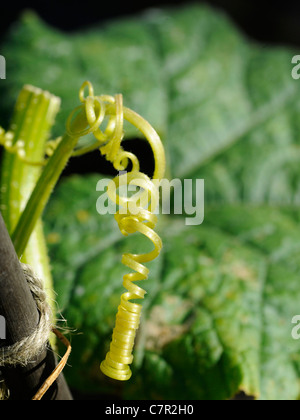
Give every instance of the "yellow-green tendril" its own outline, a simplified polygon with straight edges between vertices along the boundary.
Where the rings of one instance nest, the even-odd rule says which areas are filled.
[[[103,95],[95,96],[93,87],[90,82],[85,82],[80,89],[79,97],[81,104],[73,110],[68,119],[66,129],[66,133],[59,142],[43,171],[41,176],[21,217],[13,236],[14,243],[19,256],[24,250],[35,221],[40,216],[59,177],[70,156],[78,156],[97,148],[113,165],[117,171],[125,171],[129,163],[133,163],[131,171],[123,174],[112,180],[108,187],[108,195],[120,208],[114,216],[122,233],[126,236],[133,233],[139,232],[151,241],[153,245],[153,250],[145,254],[137,254],[125,253],[122,258],[122,263],[132,271],[123,277],[123,285],[127,291],[122,295],[118,311],[110,349],[101,365],[102,372],[112,378],[119,380],[128,380],[131,376],[130,365],[133,359],[132,353],[136,334],[140,321],[142,306],[131,301],[137,299],[143,299],[146,292],[134,283],[148,278],[149,270],[143,264],[151,261],[158,256],[162,247],[161,240],[154,230],[158,219],[153,213],[158,203],[158,181],[163,178],[165,170],[165,152],[159,136],[150,124],[139,115],[130,109],[123,106],[123,98],[120,93],[115,96]],[[149,143],[153,152],[155,163],[155,167],[152,181],[147,175],[140,172],[140,166],[137,157],[132,153],[125,151],[121,145],[124,136],[123,129],[124,119],[132,124],[142,133]],[[119,187],[130,184],[139,188],[139,193],[133,197],[126,198],[117,194]],[[96,140],[92,145],[81,147],[78,139],[92,133]],[[87,88],[88,95],[84,96]]]
[[[123,255],[122,263],[133,271],[123,277],[123,285],[127,291],[121,297],[109,352],[100,367],[104,374],[116,380],[128,380],[131,376],[131,370],[129,366],[133,360],[132,354],[136,333],[139,326],[142,306],[130,301],[134,299],[143,299],[146,292],[134,283],[148,278],[149,271],[143,264],[151,261],[158,256],[162,247],[161,239],[154,231],[157,219],[153,212],[158,202],[158,188],[154,180],[159,180],[164,176],[165,168],[165,153],[159,136],[149,123],[133,111],[123,106],[123,97],[119,94],[114,97],[105,95],[95,97],[93,87],[89,82],[85,82],[80,91],[80,99],[83,104],[74,110],[68,121],[68,135],[83,136],[92,132],[97,140],[100,152],[112,163],[116,170],[124,172],[130,160],[132,164],[132,170],[113,179],[108,186],[108,195],[120,208],[115,217],[121,232],[126,235],[138,232],[148,238],[153,244],[154,248],[152,252],[140,255],[128,253]],[[124,119],[132,124],[143,134],[150,144],[153,151],[155,162],[155,168],[152,180],[139,170],[139,162],[135,155],[123,150],[121,143],[124,135],[123,130],[123,123]],[[138,198],[126,198],[118,195],[117,191],[120,186],[129,185],[140,187]],[[104,130],[99,127],[106,121],[106,126]],[[88,96],[83,95],[88,87]]]
[[[26,164],[30,166],[34,166],[41,167],[45,166],[47,162],[47,159],[42,160],[38,161],[34,161],[28,158],[25,148],[25,144],[24,140],[17,140],[13,145],[14,133],[10,131],[5,132],[5,130],[0,126],[0,146],[4,146],[5,150],[13,154],[16,154],[18,158],[21,162]],[[61,137],[54,140],[47,141],[45,148],[45,157],[51,157],[57,147],[59,142],[61,141]]]

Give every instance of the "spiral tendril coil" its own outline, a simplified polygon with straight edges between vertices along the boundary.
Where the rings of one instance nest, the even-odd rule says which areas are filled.
[[[123,97],[119,93],[114,97],[106,95],[95,96],[93,87],[90,82],[85,82],[81,87],[79,95],[81,105],[75,109],[70,116],[67,123],[67,131],[70,136],[80,137],[92,133],[97,141],[97,146],[104,157],[112,163],[116,171],[125,171],[129,163],[132,162],[132,169],[114,178],[107,187],[107,193],[111,200],[119,206],[119,210],[114,215],[122,234],[126,236],[137,232],[143,235],[153,243],[154,248],[151,252],[144,254],[125,253],[122,258],[122,263],[132,271],[123,277],[123,285],[127,291],[121,297],[109,351],[100,367],[101,371],[109,377],[120,381],[128,380],[132,374],[129,366],[133,360],[133,349],[136,335],[140,322],[142,306],[131,301],[137,299],[143,299],[146,292],[135,283],[148,278],[149,270],[144,264],[153,260],[159,255],[162,247],[161,239],[154,230],[157,222],[157,216],[153,214],[158,202],[159,197],[157,180],[163,178],[165,167],[165,158],[164,149],[158,135],[148,122],[133,111],[123,106]],[[153,151],[155,162],[155,168],[152,181],[147,175],[140,172],[140,166],[137,157],[132,153],[126,151],[120,146],[124,136],[123,129],[123,123],[125,119],[138,128],[150,143]],[[130,198],[118,195],[118,188],[134,184],[140,191]],[[78,149],[73,153],[78,155],[86,151]],[[88,88],[88,96],[84,95]],[[105,127],[101,131],[101,126]]]
[[[123,286],[127,291],[122,294],[116,318],[110,349],[100,367],[104,374],[116,380],[128,380],[132,374],[129,366],[133,360],[133,349],[136,335],[140,322],[142,306],[131,301],[144,298],[146,292],[135,283],[148,278],[149,270],[144,264],[153,260],[159,255],[162,247],[162,241],[154,230],[158,220],[154,212],[159,201],[158,182],[164,177],[165,167],[165,155],[164,148],[158,135],[149,123],[139,115],[130,109],[123,106],[123,97],[120,93],[114,96],[106,95],[95,96],[92,84],[86,80],[82,86],[79,93],[80,105],[73,110],[67,121],[66,128],[67,136],[76,139],[92,133],[96,140],[92,144],[80,146],[79,141],[72,156],[79,156],[98,148],[104,157],[112,163],[116,171],[126,171],[130,161],[132,165],[131,171],[122,173],[111,181],[107,188],[108,197],[120,207],[114,216],[121,232],[125,236],[135,233],[140,233],[150,240],[155,248],[151,252],[144,254],[125,253],[122,258],[122,263],[132,271],[123,277]],[[124,119],[132,124],[142,133],[149,143],[154,155],[155,167],[152,179],[140,171],[140,163],[134,154],[124,150],[121,145],[124,136],[123,127]],[[47,160],[40,162],[31,162],[27,159],[24,144],[21,140],[14,142],[14,133],[6,132],[0,127],[0,142],[10,153],[16,153],[21,160],[31,165],[42,166],[46,164]],[[139,192],[129,198],[118,194],[118,188],[129,186],[139,187]],[[62,138],[46,142],[45,155],[52,157]],[[84,95],[88,88],[88,96]]]
[[[11,131],[4,132],[6,131],[0,126],[0,146],[3,146],[5,149],[7,151],[18,156],[19,160],[31,166],[45,166],[47,162],[47,158],[43,161],[33,161],[29,159],[26,155],[25,144],[23,140],[18,140],[15,142],[13,142],[14,138],[14,133]],[[46,145],[45,154],[46,157],[51,157],[58,145],[61,140],[61,136],[58,139],[52,140],[47,141]]]

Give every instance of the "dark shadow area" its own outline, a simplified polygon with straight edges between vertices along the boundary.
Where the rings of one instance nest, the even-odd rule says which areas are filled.
[[[99,151],[95,151],[80,157],[70,159],[68,164],[63,173],[63,176],[68,176],[72,174],[76,174],[97,173],[110,176],[116,176],[117,174],[111,163],[106,160],[100,153]],[[140,171],[151,177],[153,175],[154,167],[154,159],[152,150],[148,142],[138,138],[136,139],[124,140],[122,143],[122,147],[126,150],[136,155],[140,163]],[[129,171],[132,165],[129,163]]]
[[[187,0],[146,0],[142,2],[119,2],[116,8],[108,2],[96,2],[88,0],[82,4],[66,1],[37,2],[27,1],[11,4],[6,2],[1,7],[1,21],[0,36],[4,35],[9,27],[18,17],[23,9],[33,9],[49,24],[65,31],[74,31],[112,19],[139,13],[149,8],[155,8],[165,6],[187,5]],[[197,0],[190,3],[205,3],[225,11],[246,34],[252,38],[261,42],[281,44],[300,45],[300,3],[294,0],[276,1],[227,0]]]

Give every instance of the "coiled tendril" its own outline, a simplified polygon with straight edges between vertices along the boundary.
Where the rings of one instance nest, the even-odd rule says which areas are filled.
[[[137,254],[125,253],[122,258],[122,263],[132,271],[123,277],[123,285],[127,291],[122,296],[116,317],[116,321],[109,352],[100,367],[105,375],[118,380],[128,380],[131,376],[131,371],[129,366],[133,360],[132,354],[136,333],[139,326],[142,306],[130,301],[134,299],[143,299],[146,292],[134,282],[147,279],[149,271],[143,264],[151,261],[158,256],[162,247],[161,239],[154,231],[157,222],[157,218],[153,213],[158,201],[158,185],[156,181],[163,178],[165,169],[165,153],[159,136],[149,123],[133,111],[123,106],[123,97],[119,93],[114,97],[106,95],[95,96],[93,88],[90,82],[85,82],[81,87],[79,96],[82,104],[73,111],[67,122],[67,132],[70,137],[81,137],[93,133],[98,143],[83,147],[79,147],[75,150],[74,155],[79,155],[97,147],[107,160],[111,162],[116,170],[124,171],[131,160],[132,166],[131,171],[122,174],[113,179],[108,186],[107,194],[120,208],[115,217],[121,232],[126,236],[133,233],[138,232],[148,238],[154,245],[154,250],[146,254]],[[124,136],[123,125],[124,119],[135,126],[146,138],[150,144],[153,151],[155,162],[155,168],[152,181],[147,175],[140,172],[140,167],[138,159],[134,154],[123,150],[121,143]],[[139,188],[139,193],[130,198],[118,195],[117,191],[120,187],[131,184]],[[88,96],[84,97],[86,88],[88,88]]]
[[[131,172],[126,172],[116,177],[109,183],[107,191],[109,197],[120,207],[114,216],[122,234],[127,235],[138,232],[150,240],[154,246],[154,250],[146,254],[137,254],[125,253],[122,258],[122,263],[132,271],[123,277],[123,285],[127,291],[121,297],[109,352],[100,367],[103,373],[112,378],[119,380],[128,380],[131,376],[130,365],[133,359],[132,353],[136,334],[140,321],[142,306],[131,301],[137,299],[143,299],[146,292],[135,283],[148,278],[149,270],[143,264],[151,261],[158,256],[162,247],[161,240],[154,230],[158,219],[153,213],[158,203],[158,182],[163,178],[165,169],[165,153],[159,136],[149,123],[132,110],[123,106],[123,98],[121,94],[113,96],[105,95],[95,96],[93,87],[90,82],[85,82],[82,86],[79,93],[81,105],[74,109],[67,120],[66,135],[46,144],[45,154],[51,157],[23,213],[16,230],[18,234],[27,229],[28,223],[33,223],[33,212],[39,214],[44,202],[54,186],[66,159],[65,155],[79,156],[93,150],[99,149],[102,155],[111,162],[117,171],[125,171],[131,161],[132,167]],[[147,175],[140,172],[140,166],[137,157],[132,153],[125,151],[121,145],[124,136],[123,127],[124,119],[135,126],[147,139],[152,149],[155,162],[155,167],[152,181]],[[27,160],[23,142],[18,141],[13,145],[13,135],[9,132],[5,133],[0,127],[0,144],[4,145],[6,149],[13,153],[17,153],[19,158],[31,165],[45,165],[46,161],[42,162],[31,162]],[[139,192],[130,198],[122,196],[117,193],[118,189],[127,185],[139,187]],[[20,235],[13,238],[16,247],[21,251],[25,248],[28,235]],[[80,138],[92,134],[94,138],[92,142],[80,141]],[[89,96],[84,96],[87,87]],[[42,193],[46,198],[40,199]],[[43,184],[46,179],[48,184]],[[39,199],[38,206],[35,202]]]
[[[23,140],[17,140],[14,144],[13,141],[14,137],[14,133],[10,131],[5,132],[5,130],[0,126],[0,146],[3,146],[5,149],[7,151],[18,156],[19,160],[31,166],[45,166],[47,162],[47,158],[43,161],[33,161],[27,158],[25,148],[25,144]],[[61,137],[53,140],[49,140],[46,142],[45,155],[47,157],[51,157],[60,141],[61,141]]]

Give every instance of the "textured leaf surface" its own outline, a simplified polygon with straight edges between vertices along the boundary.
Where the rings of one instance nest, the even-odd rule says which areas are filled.
[[[137,342],[134,380],[124,386],[124,395],[133,398],[178,398],[213,399],[228,398],[240,390],[258,397],[270,399],[289,399],[298,397],[299,343],[291,338],[291,320],[298,311],[300,292],[298,277],[300,262],[300,230],[298,221],[290,210],[278,209],[265,206],[249,208],[243,205],[222,205],[207,208],[205,225],[188,229],[181,218],[169,217],[162,221],[159,230],[165,244],[162,256],[151,265],[151,277],[145,286],[148,292],[144,304],[144,318]],[[57,189],[46,215],[48,235],[59,303],[69,324],[84,335],[73,336],[72,379],[76,385],[93,390],[95,385],[91,378],[98,381],[97,387],[108,388],[98,375],[98,364],[107,349],[122,288],[120,279],[125,272],[120,263],[120,255],[128,250],[142,249],[145,245],[139,237],[125,238],[118,232],[111,215],[101,217],[94,212],[98,192],[92,193],[100,177],[94,175],[84,178],[74,177],[66,181]],[[66,204],[64,199],[67,195],[73,198]],[[111,392],[119,392],[119,388],[112,388]]]
[[[33,83],[62,97],[63,109],[57,124],[57,134],[61,133],[66,116],[77,102],[76,93],[83,80],[90,79],[99,93],[124,93],[125,103],[146,117],[161,134],[167,150],[170,176],[177,178],[206,178],[206,217],[203,226],[186,227],[182,218],[171,215],[161,219],[159,230],[164,242],[163,254],[151,266],[151,276],[145,287],[148,291],[144,304],[143,320],[136,347],[133,380],[123,385],[109,385],[99,372],[99,365],[107,349],[122,288],[121,278],[125,271],[120,263],[122,253],[146,247],[139,237],[122,238],[112,216],[99,216],[96,212],[96,186],[99,176],[73,177],[60,185],[48,207],[45,219],[59,305],[70,326],[83,334],[73,335],[72,367],[67,373],[72,386],[91,392],[99,390],[128,398],[228,399],[240,390],[261,399],[295,399],[299,397],[300,358],[299,343],[291,338],[291,318],[299,312],[300,231],[297,205],[299,201],[299,85],[291,77],[291,57],[296,54],[284,48],[259,47],[246,40],[223,15],[206,7],[191,6],[178,10],[152,11],[142,17],[110,23],[103,27],[72,35],[60,34],[29,14],[14,28],[4,46],[10,77],[2,95],[13,98],[23,83]],[[9,100],[1,102],[1,110],[8,113],[10,106]],[[137,135],[129,129],[128,137]]]
[[[297,53],[281,48],[267,48],[254,45],[243,38],[223,15],[208,8],[195,5],[173,11],[152,11],[138,18],[113,22],[101,27],[70,35],[60,33],[45,25],[32,13],[25,14],[21,22],[15,26],[3,47],[3,53],[7,58],[7,72],[10,76],[6,83],[0,86],[0,93],[7,99],[0,104],[2,116],[8,113],[18,92],[24,83],[30,83],[49,90],[62,98],[62,110],[57,122],[55,134],[62,135],[67,115],[77,102],[78,88],[86,78],[93,82],[96,92],[112,94],[123,92],[125,103],[149,120],[162,136],[168,150],[169,174],[175,177],[205,177],[208,184],[208,197],[212,200],[231,202],[243,199],[247,201],[287,203],[300,201],[298,133],[299,124],[297,116],[300,108],[299,85],[291,76],[291,57]],[[136,136],[136,132],[129,125],[126,136]]]

